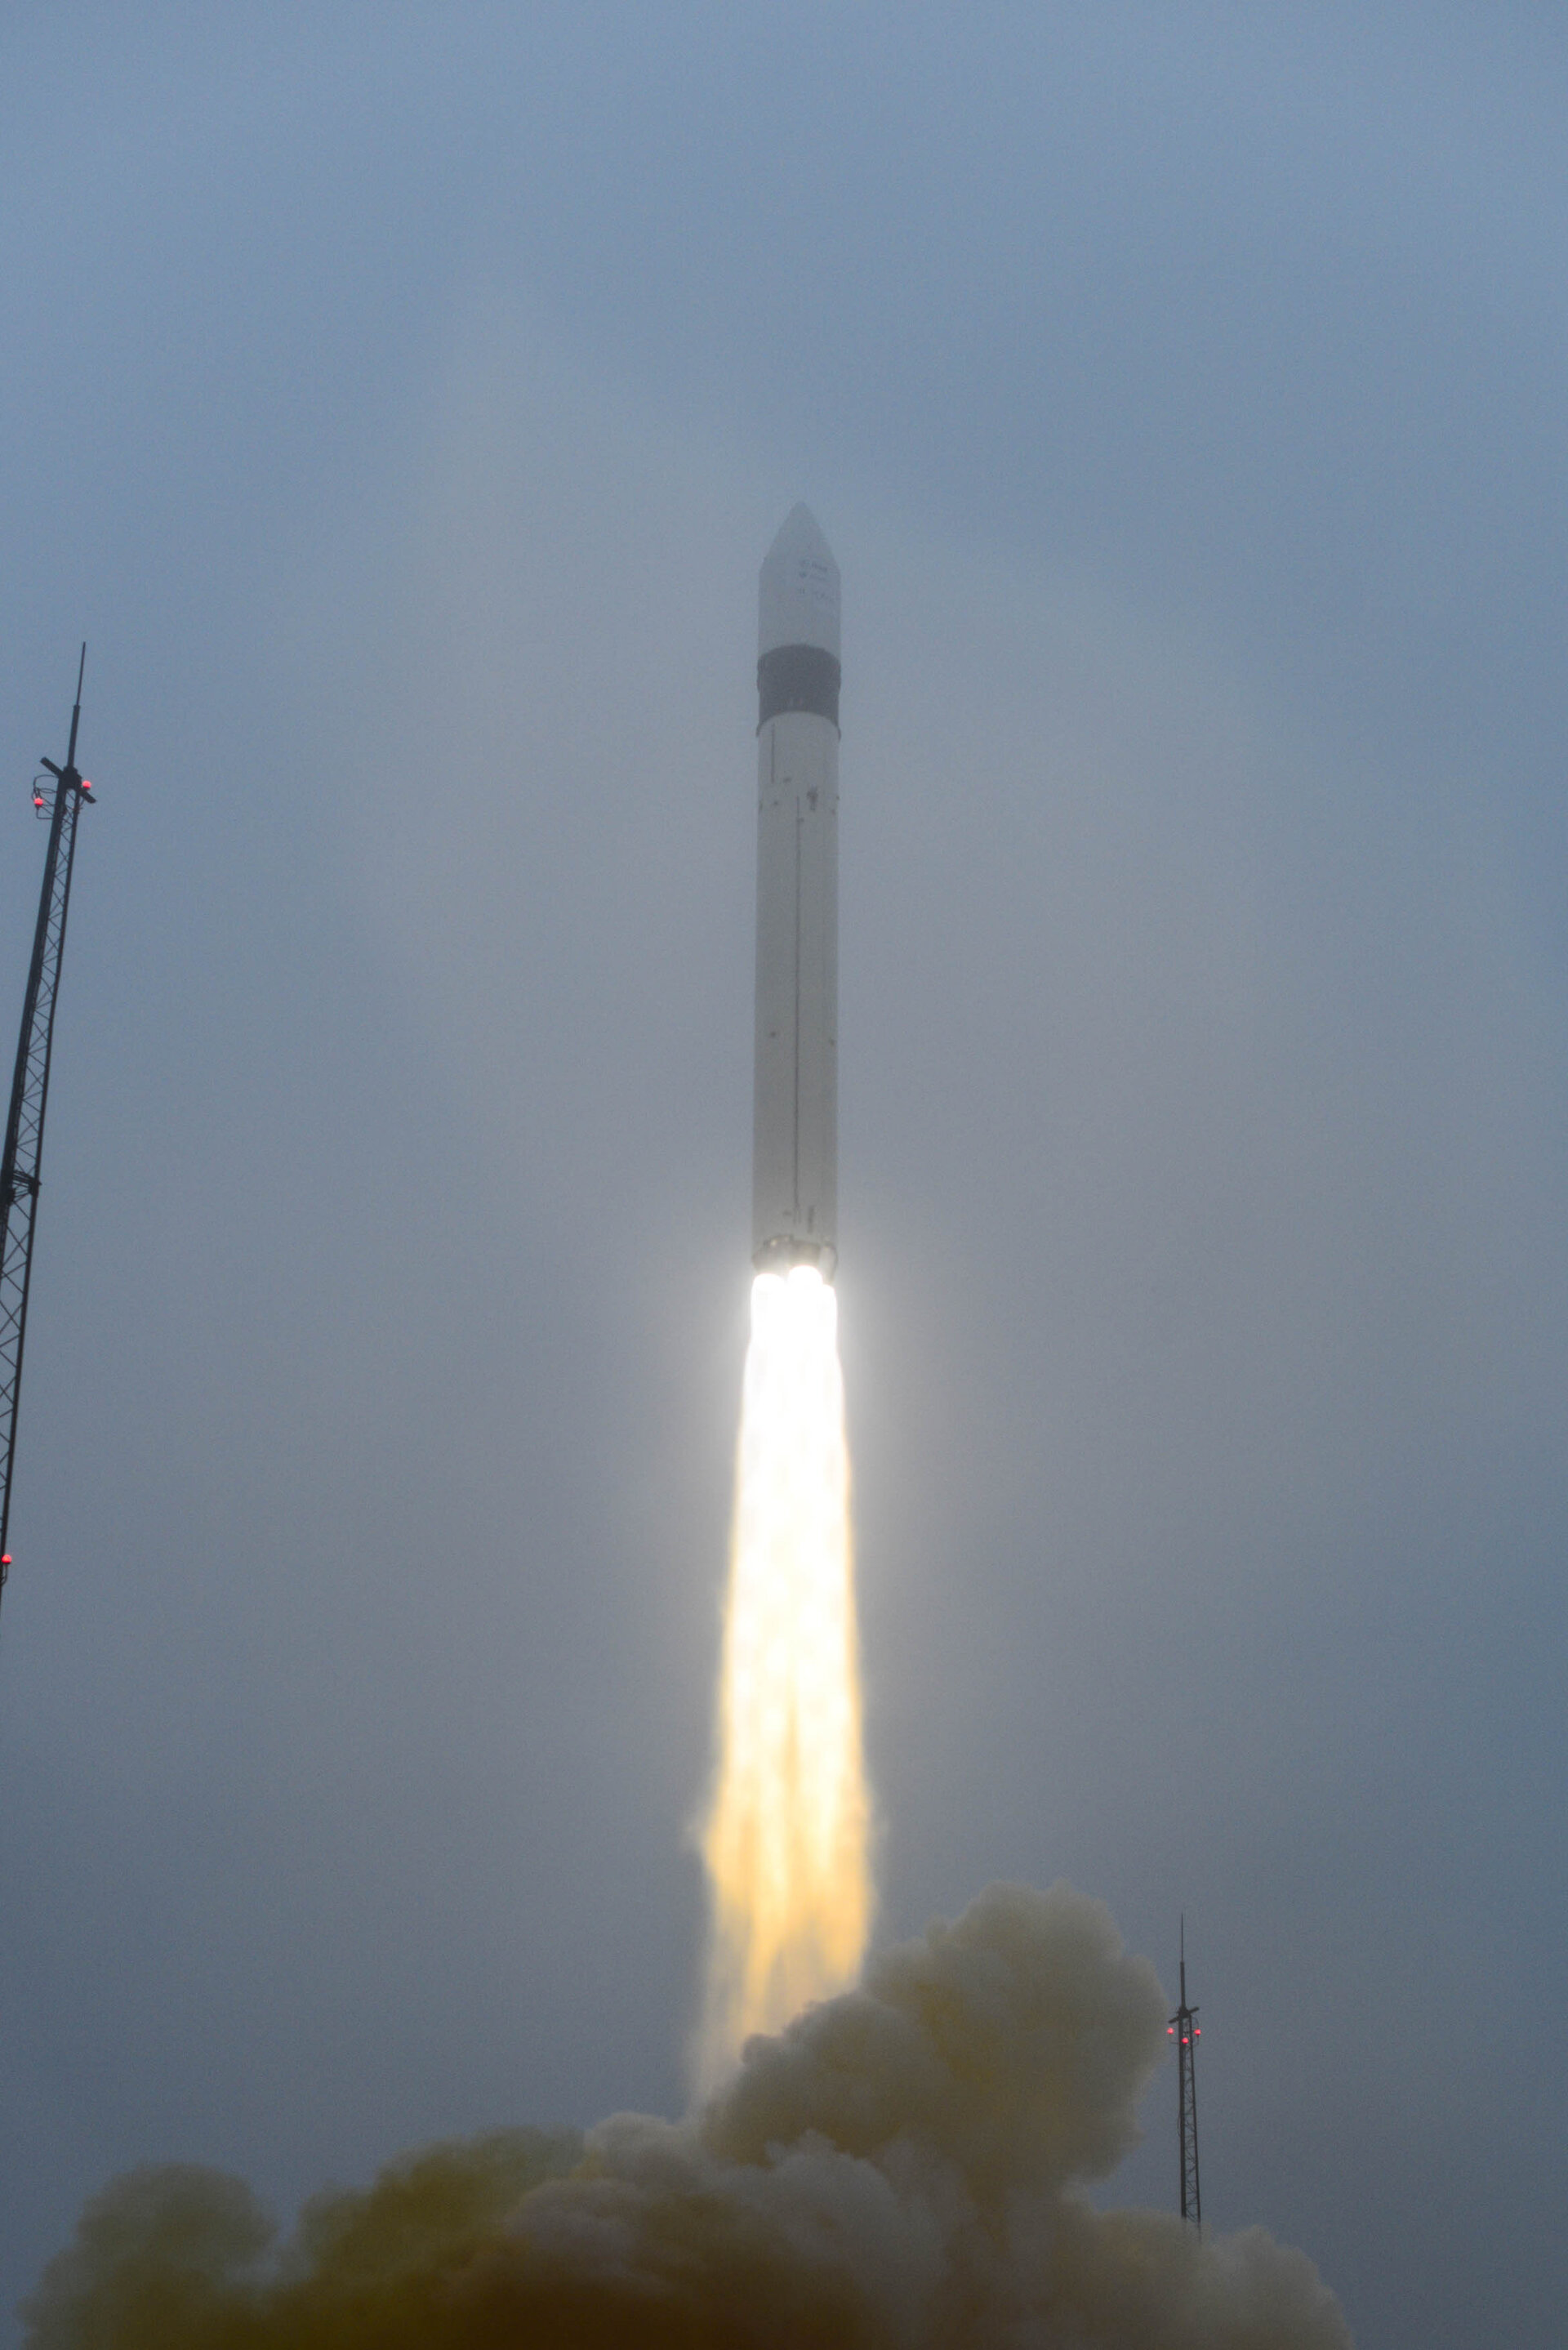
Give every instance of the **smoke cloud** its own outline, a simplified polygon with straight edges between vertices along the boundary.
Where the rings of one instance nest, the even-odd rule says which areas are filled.
[[[808,2010],[776,2036],[753,2039],[734,2076],[698,2112],[677,2123],[624,2114],[578,2137],[519,2131],[433,2147],[390,2165],[368,2190],[318,2196],[286,2243],[243,2182],[189,2167],[141,2170],[115,2182],[92,2202],[24,2311],[29,2350],[1345,2350],[1350,2338],[1335,2303],[1308,2262],[1261,2231],[1202,2239],[1171,2215],[1094,2210],[1075,2189],[1109,2173],[1137,2137],[1136,2105],[1165,2048],[1165,2002],[1152,1967],[1125,1952],[1106,1908],[1061,1885],[1044,1894],[1006,1884],[990,1888],[959,1918],[870,1960],[861,1987]]]

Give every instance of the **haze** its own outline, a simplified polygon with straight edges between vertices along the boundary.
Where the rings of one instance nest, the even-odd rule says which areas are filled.
[[[15,1033],[43,851],[27,794],[40,752],[59,759],[83,636],[85,811],[57,1040],[0,1659],[0,2301],[13,2305],[107,2177],[144,2159],[223,2164],[285,2207],[435,2135],[681,2106],[703,1913],[691,1828],[703,1793],[749,1263],[755,574],[779,520],[806,496],[844,570],[841,1275],[884,1943],[1006,1877],[1099,1894],[1172,1989],[1179,1910],[1204,2024],[1199,2089],[1206,2220],[1265,2224],[1317,2261],[1368,2350],[1543,2344],[1563,2333],[1562,1794],[1568,1170],[1564,40],[1548,11],[1512,6],[376,7],[13,9],[1,37],[5,629],[0,629],[0,1039]],[[1174,2075],[1165,2074],[1116,2199],[1175,2201]]]

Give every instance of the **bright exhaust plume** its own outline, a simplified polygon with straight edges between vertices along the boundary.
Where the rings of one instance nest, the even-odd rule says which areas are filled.
[[[775,2032],[809,2002],[836,1994],[857,1977],[870,1927],[871,1894],[843,1384],[837,1352],[836,1293],[813,1267],[796,1266],[786,1275],[759,1274],[753,1284],[738,1450],[732,1558],[722,1653],[714,1791],[701,1841],[711,1885],[711,1923],[705,1999],[696,2057],[700,2086],[710,2091],[732,2070],[751,2033]]]

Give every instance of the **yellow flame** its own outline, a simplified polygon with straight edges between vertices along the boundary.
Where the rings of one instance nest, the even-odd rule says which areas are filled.
[[[711,1884],[712,1919],[704,2012],[697,2054],[701,2086],[711,2088],[732,2064],[749,2033],[777,2029],[808,2002],[837,1993],[857,1976],[869,1929],[868,1800],[864,1773],[846,1448],[835,1293],[814,1268],[795,1267],[786,1277],[760,1274],[753,1285],[737,1463],[734,1525],[719,1694],[717,1782],[702,1842]]]

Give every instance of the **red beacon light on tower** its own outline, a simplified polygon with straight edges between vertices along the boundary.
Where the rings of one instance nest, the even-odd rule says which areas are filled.
[[[74,786],[79,797],[89,804],[97,805],[91,780],[82,775],[69,764],[63,769],[57,767],[52,761],[45,759],[44,767],[58,785],[68,788]],[[35,777],[32,791],[32,803],[36,816],[43,821],[52,818],[53,804],[42,773]]]

